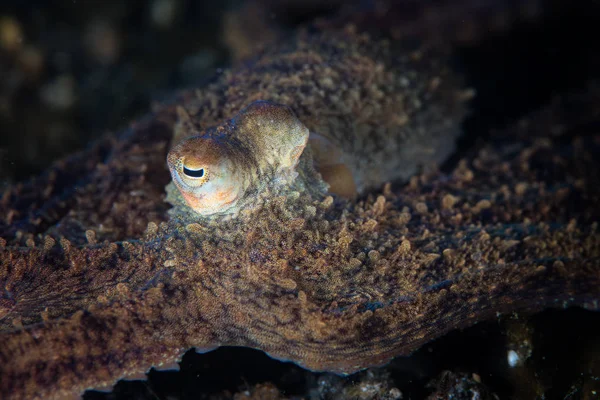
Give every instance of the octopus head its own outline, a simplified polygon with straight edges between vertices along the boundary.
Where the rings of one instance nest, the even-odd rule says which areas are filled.
[[[194,136],[181,141],[170,150],[167,161],[173,181],[189,206],[196,212],[202,215],[208,215],[220,213],[225,213],[233,207],[241,197],[243,191],[242,179],[232,159],[228,155],[227,148],[218,140],[210,137],[200,136]]]

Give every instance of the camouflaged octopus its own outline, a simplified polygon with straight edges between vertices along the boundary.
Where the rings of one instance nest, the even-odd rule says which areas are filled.
[[[176,145],[169,153],[167,158],[174,184],[180,191],[187,204],[196,212],[203,215],[237,214],[242,207],[256,202],[258,195],[263,192],[267,186],[278,186],[290,183],[299,175],[295,170],[309,137],[308,129],[299,121],[288,107],[265,102],[257,101],[248,106],[227,124],[186,139]],[[183,119],[190,125],[190,117],[180,110]]]
[[[200,216],[237,215],[240,210],[256,208],[267,197],[294,187],[309,190],[313,195],[326,192],[350,199],[367,190],[380,187],[387,182],[405,180],[420,170],[429,168],[444,161],[453,150],[455,140],[460,133],[459,123],[466,112],[465,102],[473,95],[471,91],[460,86],[460,79],[449,69],[444,52],[419,48],[408,51],[385,69],[386,59],[391,56],[389,43],[382,41],[369,60],[364,57],[366,48],[346,49],[339,54],[327,55],[328,49],[309,49],[303,59],[287,60],[288,56],[284,54],[281,61],[293,64],[275,81],[252,82],[232,88],[242,94],[248,90],[252,93],[248,98],[240,98],[234,93],[227,105],[236,112],[236,116],[213,127],[204,128],[215,119],[195,115],[198,110],[203,110],[202,97],[177,108],[179,120],[175,128],[174,144],[166,159],[174,182],[167,189],[170,202],[181,206],[181,199]],[[306,108],[310,102],[327,115],[326,119],[315,119],[314,110]],[[365,121],[350,121],[352,113],[361,113],[364,108]],[[311,83],[306,76],[315,73],[321,78]],[[252,92],[252,85],[270,86],[261,90]],[[318,93],[316,99],[306,95],[312,92]],[[375,128],[378,117],[383,122]],[[344,65],[352,60],[355,65]],[[357,36],[360,48],[361,37]]]
[[[504,134],[511,145],[490,144],[467,156],[448,174],[426,170],[434,162],[441,162],[451,152],[469,97],[448,65],[446,49],[424,46],[411,48],[397,41],[373,38],[349,28],[299,33],[292,43],[264,50],[253,62],[225,72],[202,90],[183,93],[170,105],[161,106],[116,138],[107,137],[86,150],[54,165],[49,172],[29,182],[8,188],[1,198],[0,285],[0,394],[15,399],[76,397],[86,389],[109,387],[119,379],[142,376],[150,367],[173,368],[187,349],[207,350],[223,345],[250,346],[311,369],[348,373],[384,363],[452,330],[506,312],[578,305],[597,310],[600,296],[600,236],[597,231],[598,141],[547,136],[556,125],[567,126],[577,121],[553,109]],[[244,134],[255,134],[258,124],[273,136],[296,132],[269,150]],[[169,163],[176,183],[169,186],[166,206],[163,187],[170,181],[165,161],[170,146]],[[206,192],[194,187],[201,180],[219,183]],[[425,172],[400,184],[421,169]],[[265,154],[278,155],[268,163]]]
[[[243,209],[257,209],[266,190],[270,196],[286,187],[300,184],[326,186],[328,192],[344,197],[351,198],[367,189],[379,187],[387,182],[405,179],[419,167],[431,165],[436,162],[440,162],[453,150],[453,142],[459,130],[449,115],[445,121],[440,117],[440,127],[432,120],[426,141],[405,140],[410,134],[402,126],[389,132],[386,146],[366,154],[360,154],[359,146],[373,139],[372,131],[363,131],[364,137],[343,138],[338,132],[337,138],[329,137],[308,130],[289,107],[265,101],[255,101],[243,109],[230,121],[179,141],[169,152],[167,161],[174,183],[191,210],[203,216],[236,215]],[[192,120],[184,109],[179,109],[181,131],[191,134],[195,131]],[[317,170],[326,185],[317,183],[318,176],[311,182],[294,182],[298,176],[302,179]],[[301,174],[296,171],[301,155],[307,154],[301,168],[308,169]],[[304,151],[309,142],[310,150]]]

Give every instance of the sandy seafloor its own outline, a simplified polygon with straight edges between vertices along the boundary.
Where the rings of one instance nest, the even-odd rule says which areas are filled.
[[[245,47],[229,29],[244,1],[200,2],[179,0],[109,1],[33,1],[5,0],[0,3],[0,185],[24,180],[43,171],[52,161],[73,152],[107,131],[116,131],[147,111],[153,101],[167,100],[174,89],[198,86],[238,58]],[[312,373],[292,364],[273,360],[260,351],[240,348],[223,348],[207,354],[188,352],[181,362],[181,372],[149,372],[147,381],[118,382],[112,393],[86,392],[85,399],[308,398],[439,398],[496,398],[530,398],[542,388],[546,398],[567,399],[599,399],[600,393],[600,314],[571,308],[563,311],[549,310],[530,317],[522,315],[506,316],[452,333],[421,348],[412,357],[396,359],[390,365],[344,378],[329,374]],[[600,42],[593,36],[600,31],[600,3],[590,0],[573,2],[545,1],[532,16],[480,34],[481,40],[460,42],[457,59],[469,82],[478,92],[471,115],[464,124],[465,133],[459,144],[459,154],[447,162],[446,169],[474,144],[484,140],[489,131],[507,126],[561,94],[577,92],[600,75]],[[294,2],[289,8],[266,1],[269,27],[283,37],[299,25],[315,17],[334,14],[340,2]],[[509,368],[507,344],[526,329],[530,333],[532,354],[525,367]],[[514,2],[489,2],[492,12]]]

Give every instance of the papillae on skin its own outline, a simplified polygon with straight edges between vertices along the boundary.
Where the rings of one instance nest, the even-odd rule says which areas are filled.
[[[306,170],[296,184],[301,185],[305,175],[314,176],[313,165],[332,186],[330,192],[350,198],[371,188],[381,187],[385,182],[406,180],[420,169],[426,169],[444,161],[454,150],[454,143],[460,132],[459,124],[467,110],[466,102],[472,97],[472,91],[461,86],[461,79],[450,69],[448,50],[435,46],[411,47],[385,40],[373,42],[367,36],[348,32],[353,35],[351,46],[308,38],[294,53],[282,47],[275,63],[269,58],[258,59],[241,82],[233,77],[227,88],[225,110],[211,110],[210,103],[213,92],[204,90],[178,110],[179,117],[169,158],[171,166],[185,151],[191,158],[195,149],[206,147],[206,143],[197,143],[198,135],[206,135],[207,127],[217,143],[228,141],[237,151],[230,159],[235,159],[239,168],[254,171],[264,169],[265,164],[274,164],[270,158],[284,159],[281,148],[267,153],[264,148],[291,136],[291,129],[310,131],[307,153],[297,171]],[[211,210],[188,196],[188,204],[195,203],[200,214],[212,214],[221,210]],[[172,184],[169,190],[169,200],[177,204],[179,195]],[[269,182],[254,182],[251,187],[260,193]],[[246,204],[241,204],[223,211],[229,213],[250,207]],[[293,114],[284,118],[279,116],[287,106]],[[313,177],[307,186],[319,186]],[[271,174],[251,180],[272,179]],[[237,187],[249,185],[241,180]],[[240,154],[239,148],[245,149],[247,154]],[[251,203],[252,199],[245,199],[241,203]],[[214,158],[214,152],[209,152],[208,158]],[[260,101],[262,111],[257,110]],[[184,195],[192,194],[183,190]]]
[[[331,135],[369,172],[376,157],[387,157],[382,167],[404,168],[406,178],[417,172],[418,164],[444,160],[450,151],[466,109],[464,88],[448,66],[445,48],[407,48],[398,42],[375,39],[349,28],[312,34],[301,33],[290,44],[267,49],[253,62],[222,73],[204,89],[184,93],[116,137],[107,137],[87,150],[55,164],[45,175],[8,189],[1,198],[0,261],[0,393],[10,399],[75,397],[90,388],[110,388],[118,379],[141,377],[150,367],[171,368],[191,346],[202,352],[222,345],[248,346],[314,370],[347,373],[384,363],[452,330],[508,312],[578,305],[597,310],[600,296],[600,236],[597,230],[598,212],[597,137],[568,138],[568,127],[592,107],[581,106],[576,114],[564,115],[560,103],[504,132],[511,145],[490,144],[466,156],[450,173],[431,172],[411,177],[408,184],[385,184],[370,189],[353,201],[328,194],[318,174],[308,166],[297,168],[303,175],[252,211],[227,220],[197,218],[172,186],[165,204],[163,187],[170,181],[165,161],[170,146],[183,138],[178,109],[183,106],[201,130],[221,124],[256,99],[289,105],[310,131]]]

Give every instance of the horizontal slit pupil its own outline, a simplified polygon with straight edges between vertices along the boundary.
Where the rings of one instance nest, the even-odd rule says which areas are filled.
[[[183,167],[183,171],[187,176],[195,178],[200,178],[204,176],[204,169],[202,168],[198,170],[194,170]]]

